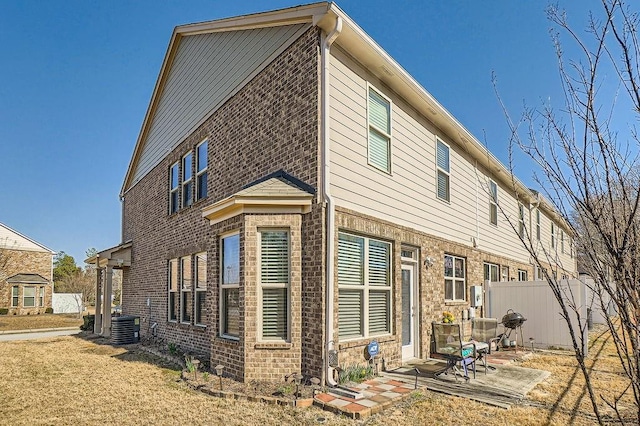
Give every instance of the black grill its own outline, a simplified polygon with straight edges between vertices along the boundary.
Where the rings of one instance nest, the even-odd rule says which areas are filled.
[[[521,326],[526,320],[522,314],[515,312],[511,309],[509,309],[506,315],[502,317],[502,321],[501,322],[505,327],[510,329],[514,329]]]

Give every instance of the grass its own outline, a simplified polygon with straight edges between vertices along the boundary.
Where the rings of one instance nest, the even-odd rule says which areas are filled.
[[[42,314],[38,315],[0,315],[0,331],[19,330],[36,329],[80,326],[83,322],[82,318],[78,318],[78,314]]]
[[[347,419],[315,408],[301,409],[215,398],[190,390],[180,381],[178,369],[146,354],[72,337],[63,337],[36,341],[6,342],[0,345],[0,374],[4,379],[0,384],[0,416],[5,424],[92,424],[96,423],[141,424],[218,424],[233,425],[318,424],[343,425],[408,425],[443,424],[524,425],[590,425],[595,423],[588,397],[584,389],[582,375],[573,356],[569,352],[551,351],[538,352],[521,362],[522,366],[548,370],[553,374],[531,392],[528,400],[507,410],[492,407],[465,399],[439,394],[426,390],[413,392],[410,398],[361,422]],[[609,333],[599,328],[592,335],[589,363],[597,394],[609,398],[620,392],[625,385]],[[621,402],[631,417],[635,408],[628,394]],[[600,403],[606,415],[605,403]]]

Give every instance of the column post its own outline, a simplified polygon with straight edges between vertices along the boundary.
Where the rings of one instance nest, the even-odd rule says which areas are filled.
[[[111,302],[112,286],[112,282],[113,266],[107,265],[105,269],[105,280],[103,292],[103,303],[102,310],[103,314],[102,323],[102,336],[106,337],[110,337],[111,329]]]
[[[101,283],[102,279],[102,268],[99,267],[99,258],[97,258],[96,263],[96,290],[95,311],[94,330],[94,334],[102,334],[102,305],[101,301],[102,295],[102,287]]]

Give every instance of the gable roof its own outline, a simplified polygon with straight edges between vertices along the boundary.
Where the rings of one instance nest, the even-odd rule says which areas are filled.
[[[7,283],[13,283],[34,284],[48,284],[49,282],[47,279],[38,274],[17,274],[7,279]]]
[[[505,166],[423,87],[399,64],[334,3],[322,2],[302,6],[175,27],[136,146],[121,192],[121,196],[136,183],[133,178],[133,169],[138,159],[141,147],[164,84],[173,65],[172,62],[181,39],[187,35],[205,34],[246,29],[268,28],[305,23],[311,23],[329,34],[333,29],[338,18],[342,20],[342,30],[334,42],[360,63],[388,87],[399,95],[412,107],[436,126],[491,174],[492,178],[515,190],[522,202],[535,202],[536,196],[517,178],[512,179],[510,170]]]
[[[280,170],[256,181],[246,186],[238,192],[202,209],[202,216],[214,224],[243,213],[276,213],[303,214],[309,212],[315,191],[311,186],[281,170]]]
[[[45,246],[26,236],[12,229],[6,225],[0,223],[0,248],[15,250],[37,251],[42,252],[47,252],[51,254],[55,254],[55,252]]]

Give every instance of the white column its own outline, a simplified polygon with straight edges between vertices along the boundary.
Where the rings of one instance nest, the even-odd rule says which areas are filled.
[[[98,267],[98,258],[96,265],[96,292],[95,311],[94,334],[102,334],[102,305],[101,301],[102,293],[102,287],[101,283],[102,279],[102,268]]]
[[[112,283],[112,272],[113,274],[112,266],[107,265],[105,269],[105,276],[103,294],[103,303],[102,310],[103,314],[102,319],[102,336],[106,337],[110,337],[111,327],[111,305]]]

